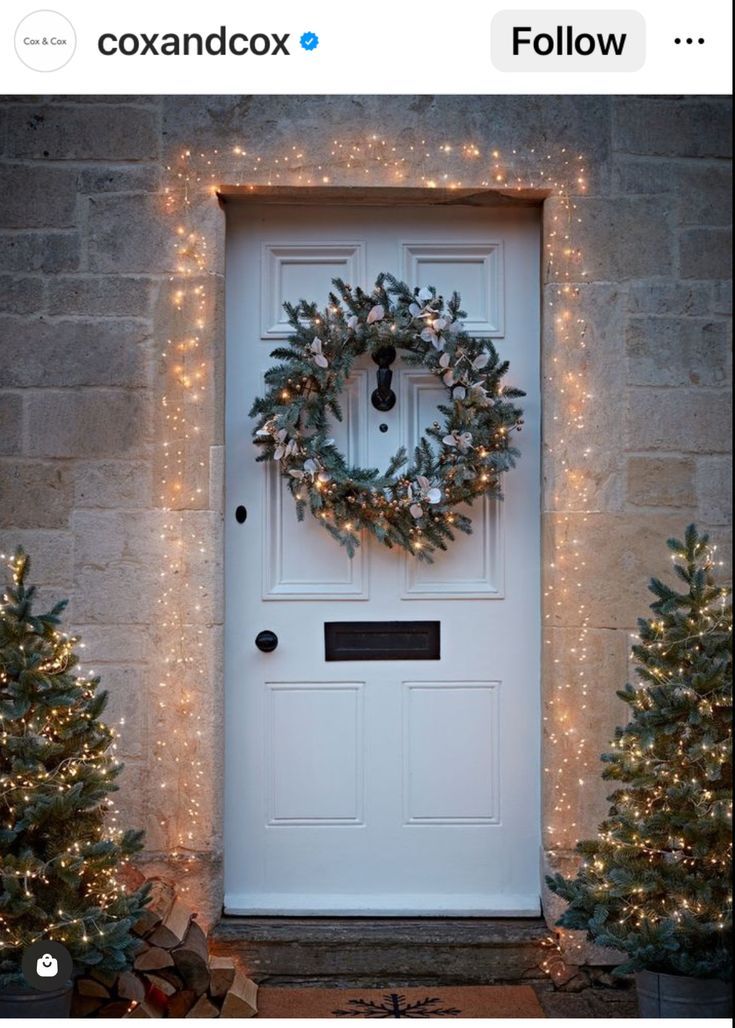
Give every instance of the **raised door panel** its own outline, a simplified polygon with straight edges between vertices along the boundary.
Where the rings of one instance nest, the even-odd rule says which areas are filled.
[[[359,825],[363,823],[363,682],[319,683],[270,683],[266,685],[267,694],[265,743],[267,824],[271,826]]]
[[[505,322],[503,276],[503,247],[501,242],[465,242],[437,243],[402,243],[402,255],[403,277],[413,286],[433,285],[447,300],[455,290],[461,294],[462,308],[468,313],[463,323],[471,335],[501,337],[505,334]]]
[[[368,582],[366,548],[360,545],[353,559],[306,510],[303,522],[297,520],[295,501],[274,462],[268,462],[265,472],[265,516],[263,520],[263,600],[326,600],[334,598],[361,600],[368,597]],[[369,378],[366,371],[356,370],[351,377],[342,402],[344,421],[334,425],[333,432],[336,443],[353,464],[364,463],[366,433],[364,423],[368,409]]]
[[[502,524],[500,501],[485,497],[471,505],[458,506],[457,511],[471,517],[473,530],[470,536],[458,531],[446,553],[438,552],[430,565],[404,556],[404,599],[497,599],[503,597]],[[434,376],[424,372],[402,371],[400,402],[404,420],[402,428],[403,438],[410,454],[437,416],[437,405],[447,401],[447,391]]]
[[[312,242],[308,243],[264,243],[262,249],[261,272],[261,338],[267,341],[287,338],[292,331],[283,308],[284,302],[296,303],[299,299],[315,300],[321,305],[326,304],[327,296],[332,287],[332,279],[339,277],[352,285],[362,285],[365,273],[365,245],[361,242]]]
[[[498,698],[500,683],[496,681],[479,682],[446,681],[442,682],[405,682],[403,686],[403,775],[404,825],[493,825],[500,823],[500,796],[498,730]]]

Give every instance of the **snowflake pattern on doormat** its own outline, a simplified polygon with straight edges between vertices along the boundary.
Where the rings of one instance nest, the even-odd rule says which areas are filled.
[[[456,1008],[440,1008],[441,998],[429,997],[409,1003],[404,995],[393,993],[383,995],[383,1003],[365,999],[352,999],[347,1001],[349,1009],[331,1011],[335,1017],[390,1018],[419,1018],[442,1017],[461,1017],[461,1011]]]

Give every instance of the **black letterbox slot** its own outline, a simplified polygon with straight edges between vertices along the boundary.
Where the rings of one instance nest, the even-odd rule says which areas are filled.
[[[325,622],[325,661],[366,660],[440,660],[440,621],[409,621],[359,622]]]

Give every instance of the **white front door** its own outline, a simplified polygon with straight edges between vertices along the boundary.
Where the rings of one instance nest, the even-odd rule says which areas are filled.
[[[539,309],[540,219],[530,208],[227,206],[226,533],[226,718],[225,909],[241,914],[532,915],[539,911],[539,610]],[[505,500],[474,505],[474,535],[461,536],[430,566],[369,540],[352,559],[312,516],[298,524],[293,500],[273,467],[255,461],[248,410],[272,361],[268,353],[289,334],[281,303],[306,298],[325,306],[332,277],[369,288],[383,269],[417,285],[434,284],[443,295],[460,290],[470,332],[491,336],[512,365],[507,381],[527,390],[521,461],[504,479]],[[380,413],[370,405],[376,366],[366,357],[350,381],[335,437],[354,462],[382,469],[401,443],[413,448],[446,394],[431,375],[395,364],[393,387],[399,399],[390,413]],[[325,622],[438,621],[441,659],[325,661]],[[254,643],[262,629],[277,634],[277,649],[262,653]],[[235,519],[240,504],[248,511],[243,524]]]

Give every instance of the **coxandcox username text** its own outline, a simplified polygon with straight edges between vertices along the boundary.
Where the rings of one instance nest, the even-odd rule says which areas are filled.
[[[104,33],[98,37],[98,51],[105,56],[204,56],[243,56],[249,54],[256,56],[273,55],[290,55],[287,45],[290,33],[266,33],[260,32],[249,35],[241,32],[230,33],[224,25],[219,30],[206,35],[198,33],[150,33],[124,33],[120,35]]]

